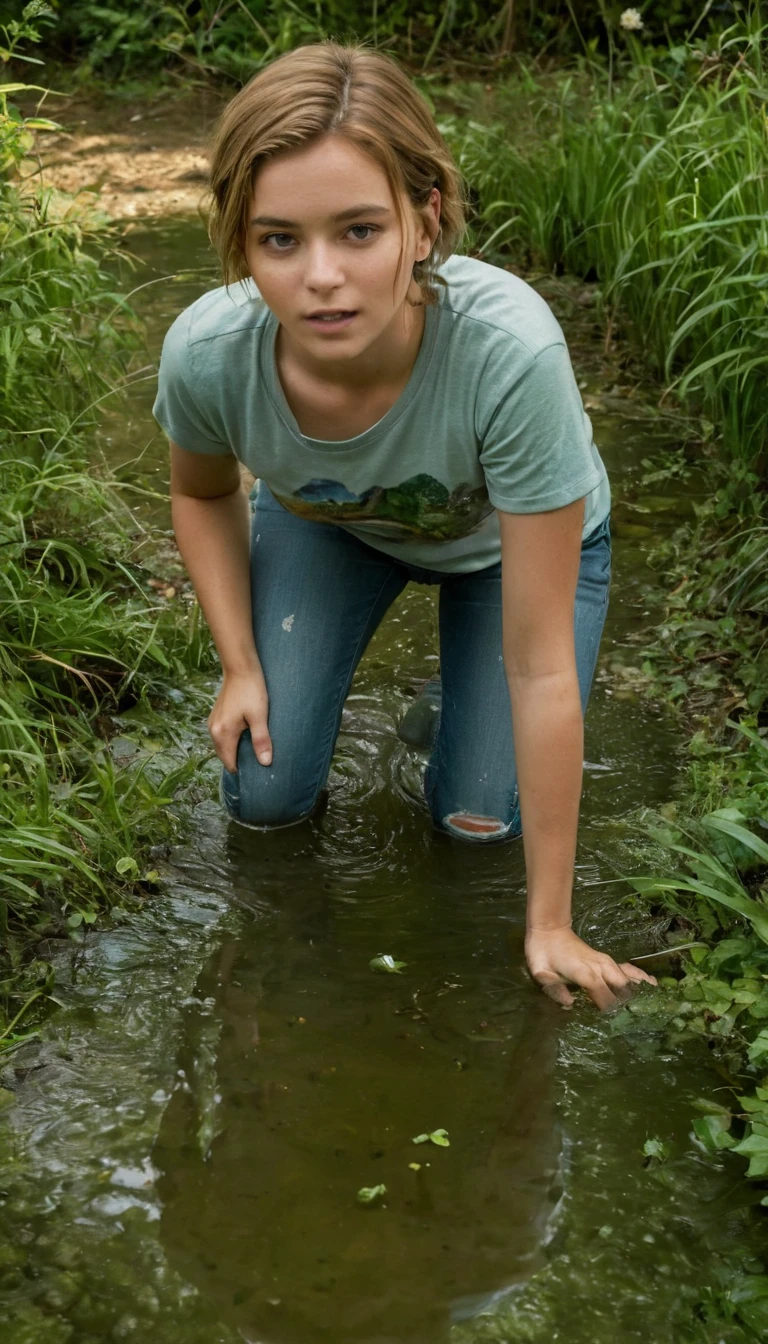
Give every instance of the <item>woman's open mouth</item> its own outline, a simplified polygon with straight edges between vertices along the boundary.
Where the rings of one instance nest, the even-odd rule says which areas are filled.
[[[305,320],[314,328],[325,331],[335,331],[348,326],[357,314],[355,310],[336,310],[325,312],[319,312],[307,316]]]

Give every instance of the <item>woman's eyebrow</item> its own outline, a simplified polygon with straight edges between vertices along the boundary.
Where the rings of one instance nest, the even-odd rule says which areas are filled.
[[[375,204],[362,204],[340,212],[333,217],[334,222],[341,222],[362,215],[382,215],[390,213],[389,207]],[[253,218],[249,223],[253,226],[290,229],[296,229],[300,227],[296,222],[276,217],[262,215]]]

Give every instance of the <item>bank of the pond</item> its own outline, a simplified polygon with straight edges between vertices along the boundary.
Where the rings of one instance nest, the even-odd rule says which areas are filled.
[[[130,363],[141,343],[140,332],[112,276],[120,232],[81,201],[20,180],[19,170],[40,122],[7,116],[0,124],[0,154],[6,175],[0,184],[0,308],[2,312],[0,446],[0,772],[0,1054],[33,1036],[38,1015],[55,995],[52,953],[61,940],[75,940],[105,911],[135,909],[157,889],[156,858],[185,828],[179,798],[199,789],[199,743],[177,703],[181,700],[197,723],[204,703],[201,683],[213,667],[208,634],[190,607],[178,557],[168,533],[143,528],[127,506],[130,496],[113,476],[92,469],[92,436],[103,406],[119,401],[120,390],[143,372]]]

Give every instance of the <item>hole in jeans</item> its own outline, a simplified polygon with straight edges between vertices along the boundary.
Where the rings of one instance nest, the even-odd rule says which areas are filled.
[[[444,824],[447,829],[457,833],[462,833],[480,838],[497,836],[506,833],[510,828],[498,819],[467,812],[460,812],[447,815],[444,819]]]

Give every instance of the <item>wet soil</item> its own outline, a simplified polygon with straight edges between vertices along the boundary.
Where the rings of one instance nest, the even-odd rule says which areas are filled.
[[[188,92],[166,92],[133,100],[74,97],[46,99],[40,112],[61,124],[61,131],[38,133],[34,151],[24,166],[24,175],[31,186],[39,182],[62,192],[81,195],[111,219],[157,218],[198,212],[204,205],[208,180],[209,149],[215,122],[229,96],[211,88],[203,88]],[[35,105],[25,104],[24,110],[31,115]]]

